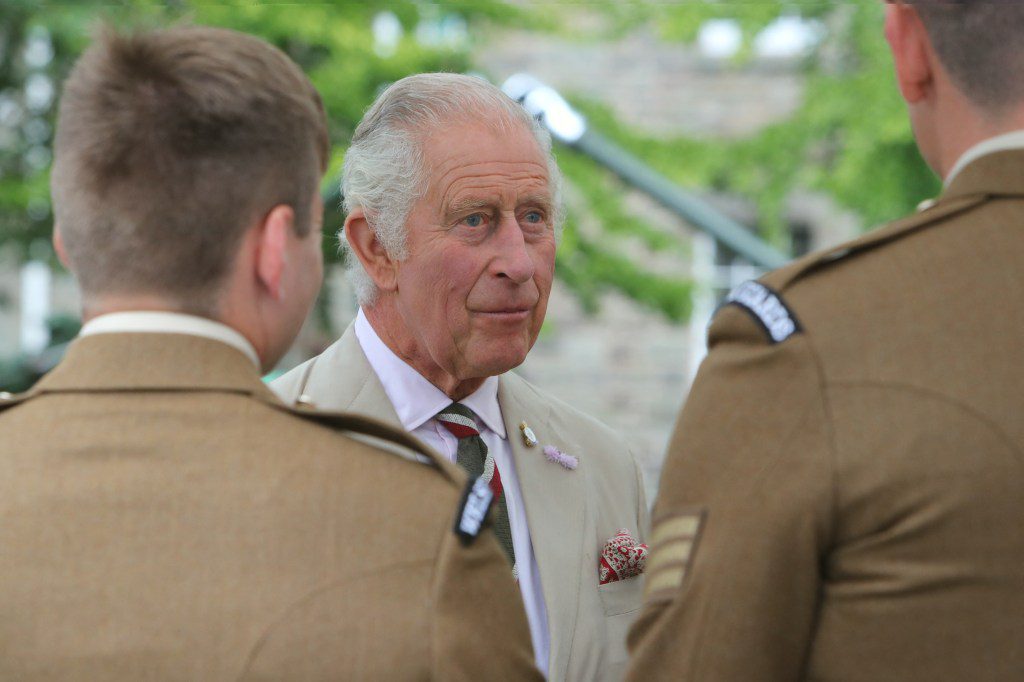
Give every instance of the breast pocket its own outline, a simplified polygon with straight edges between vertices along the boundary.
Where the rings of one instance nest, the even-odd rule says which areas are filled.
[[[604,613],[606,617],[629,613],[638,609],[642,606],[643,590],[643,575],[623,580],[613,582],[599,586],[599,592],[603,607]]]
[[[628,632],[634,620],[639,614],[642,604],[643,576],[636,577],[599,586],[599,593],[604,613],[605,641],[602,654],[604,662],[596,679],[602,681],[619,681],[623,679],[628,661],[628,656],[625,643]]]

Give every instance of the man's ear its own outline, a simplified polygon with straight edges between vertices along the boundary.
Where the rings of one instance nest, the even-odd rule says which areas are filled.
[[[349,250],[361,263],[371,279],[381,291],[393,291],[397,284],[397,275],[398,261],[391,257],[377,238],[375,233],[368,224],[365,214],[361,208],[356,208],[351,211],[346,219],[343,229]]]
[[[932,61],[938,58],[930,48],[930,41],[925,27],[915,8],[902,2],[894,2],[886,5],[885,35],[891,49],[899,88],[904,99],[911,105],[919,103],[928,96],[933,88],[936,64]]]
[[[259,232],[257,242],[258,251],[255,261],[257,278],[263,287],[274,300],[281,300],[284,294],[282,285],[284,272],[287,265],[289,239],[293,236],[295,215],[292,207],[281,204],[272,208],[257,228]]]
[[[58,224],[55,224],[52,239],[53,247],[60,262],[67,270],[71,270],[67,253],[64,243],[62,233]]]

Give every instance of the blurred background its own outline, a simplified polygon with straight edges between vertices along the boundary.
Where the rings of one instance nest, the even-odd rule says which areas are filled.
[[[333,160],[322,190],[327,201],[323,254],[331,266],[315,310],[280,369],[287,369],[323,349],[339,335],[357,311],[341,269],[336,233],[343,220],[336,183],[350,135],[366,107],[383,87],[410,73],[441,70],[474,73],[504,87],[550,127],[566,182],[568,218],[558,252],[556,285],[541,338],[520,371],[532,382],[625,433],[643,455],[649,485],[654,487],[667,438],[705,348],[705,329],[719,299],[734,285],[810,250],[827,247],[910,211],[941,188],[916,151],[882,36],[882,3],[877,0],[721,2],[553,2],[502,0],[289,3],[253,2],[218,3],[184,0],[56,3],[39,0],[0,0],[0,391],[23,391],[58,361],[79,327],[76,287],[53,257],[48,183],[55,112],[62,81],[99,21],[123,27],[159,27],[183,22],[225,26],[260,36],[285,50],[306,70],[324,98],[333,138]]]

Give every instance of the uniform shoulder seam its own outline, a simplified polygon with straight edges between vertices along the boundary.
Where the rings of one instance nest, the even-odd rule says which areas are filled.
[[[0,412],[25,402],[35,396],[36,392],[32,391],[16,394],[3,391],[0,391]]]
[[[461,482],[452,464],[443,459],[431,449],[409,434],[372,418],[353,413],[324,411],[301,407],[293,407],[275,400],[260,398],[261,402],[274,409],[302,419],[336,429],[374,438],[398,446],[424,458],[450,482],[459,486]]]
[[[817,252],[804,257],[767,275],[761,280],[777,292],[782,292],[804,277],[817,271],[913,234],[919,231],[936,225],[985,203],[990,197],[984,193],[940,201],[930,208],[875,229],[858,238],[835,247]]]
[[[761,328],[764,336],[771,344],[781,343],[793,335],[803,332],[796,307],[786,301],[791,289],[803,279],[832,265],[869,252],[969,211],[991,199],[988,195],[978,194],[944,200],[921,212],[872,231],[859,238],[833,248],[810,254],[766,275],[759,279],[745,282],[733,289],[718,309],[730,306],[743,308]]]
[[[834,412],[829,389],[830,383],[823,358],[819,353],[810,335],[805,335],[803,340],[814,367],[817,380],[817,390],[824,419],[824,436],[829,457],[829,480],[828,538],[836,538],[838,531],[838,511],[840,496],[839,463],[839,451]]]

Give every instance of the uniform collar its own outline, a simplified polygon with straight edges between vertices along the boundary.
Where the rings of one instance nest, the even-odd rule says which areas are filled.
[[[240,393],[268,398],[273,395],[260,379],[251,362],[242,352],[220,341],[196,335],[172,333],[135,332],[115,333],[91,333],[72,342],[63,360],[31,390],[45,392],[94,391],[214,391]]]
[[[451,399],[392,351],[381,339],[360,308],[355,321],[354,330],[358,341],[372,369],[379,379],[403,426],[408,431],[412,431],[433,418],[439,412],[452,403]],[[477,391],[459,402],[474,412],[488,429],[505,439],[506,431],[497,397],[499,377],[488,377]]]
[[[941,198],[945,200],[980,195],[991,197],[1006,196],[1021,197],[1024,193],[1024,148],[1008,148],[985,154],[973,160],[960,171],[944,191]]]
[[[1000,151],[1024,149],[1024,130],[1018,130],[989,138],[969,148],[956,162],[944,181],[944,186],[948,189],[962,170],[974,161],[984,156]]]
[[[84,337],[100,334],[119,333],[167,333],[191,335],[215,340],[233,347],[242,352],[258,369],[261,365],[258,356],[252,344],[241,334],[227,325],[208,319],[185,314],[160,311],[131,311],[106,314],[92,319],[82,327],[79,336]]]

